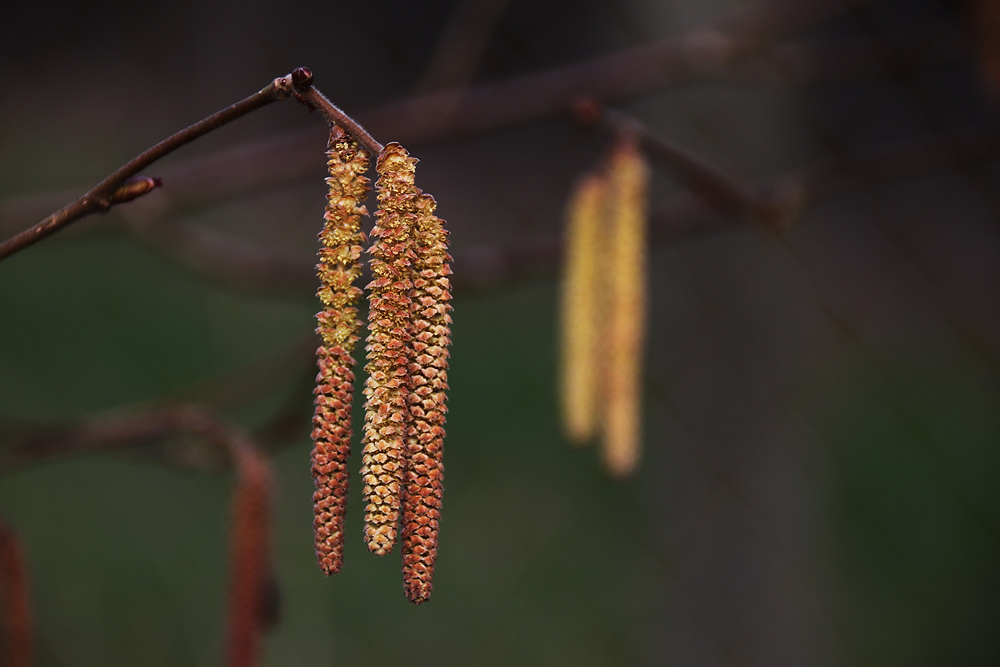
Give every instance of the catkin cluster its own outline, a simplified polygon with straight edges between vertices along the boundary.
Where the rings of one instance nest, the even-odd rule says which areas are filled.
[[[646,294],[646,209],[648,168],[633,138],[622,136],[616,144],[603,170],[586,176],[579,182],[568,207],[567,248],[562,297],[562,413],[564,428],[571,441],[581,443],[600,435],[605,466],[616,477],[631,474],[638,462],[641,450],[641,376]]]
[[[361,217],[367,213],[364,202],[370,189],[369,180],[365,175],[369,162],[368,156],[355,141],[334,128],[327,153],[330,176],[326,179],[329,188],[324,227],[319,236],[322,245],[317,270],[320,281],[319,297],[324,307],[317,315],[321,344],[317,351],[318,363],[313,439],[312,470],[314,481],[314,532],[317,557],[321,570],[328,575],[340,572],[343,560],[343,530],[348,484],[347,462],[352,434],[351,413],[354,380],[352,351],[357,341],[361,323],[357,316],[357,303],[362,291],[353,284],[361,274],[359,262],[362,250]]]
[[[392,550],[401,531],[404,590],[409,599],[418,604],[429,599],[436,556],[443,487],[443,447],[451,316],[450,265],[444,221],[435,215],[436,201],[415,186],[415,161],[400,144],[390,143],[381,152],[375,165],[380,177],[376,185],[379,206],[371,235],[369,299],[364,431],[361,472],[366,500],[364,538],[370,551],[383,556]],[[342,533],[347,484],[346,459],[351,438],[350,407],[353,382],[351,350],[357,339],[356,305],[361,290],[355,287],[361,250],[360,218],[369,181],[363,177],[368,159],[351,139],[340,136],[330,151],[330,195],[319,270],[324,311],[320,315],[320,373],[317,390],[313,466],[316,481],[315,508],[316,543],[321,569],[332,574],[342,565]]]

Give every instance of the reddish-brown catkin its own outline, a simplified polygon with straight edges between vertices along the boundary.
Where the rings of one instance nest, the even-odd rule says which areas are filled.
[[[589,173],[579,181],[571,197],[567,210],[566,246],[563,268],[561,327],[561,400],[563,428],[570,441],[577,444],[585,443],[597,433],[601,416],[599,409],[603,337],[601,333],[605,322],[603,291],[605,266],[602,260],[608,252],[603,231],[606,222],[608,179],[603,172]]]
[[[605,463],[609,471],[616,476],[625,476],[631,473],[639,460],[641,443],[641,373],[644,339],[646,296],[646,225],[648,168],[636,142],[630,137],[622,137],[616,146],[609,163],[610,232],[608,237],[607,304],[605,403],[603,450]]]
[[[0,664],[16,667],[29,667],[35,663],[34,634],[31,607],[29,598],[26,561],[21,544],[15,532],[0,521]]]
[[[251,667],[259,662],[259,647],[268,616],[267,600],[270,560],[269,554],[270,470],[266,460],[247,444],[237,453],[237,467],[238,481],[234,494],[230,562],[230,583],[228,621],[227,667]]]
[[[411,297],[413,358],[410,364],[410,391],[409,398],[411,421],[407,432],[405,481],[403,491],[402,562],[405,593],[410,601],[419,604],[428,600],[433,589],[432,580],[437,553],[440,515],[443,490],[443,442],[445,434],[447,375],[451,325],[450,257],[447,252],[447,232],[441,219],[433,214],[437,204],[432,196],[419,192],[417,202],[417,219],[414,234],[414,277]]]
[[[408,403],[411,326],[410,292],[412,288],[413,256],[411,233],[416,221],[415,161],[398,142],[385,145],[376,163],[380,178],[377,184],[379,207],[370,250],[373,279],[370,285],[367,381],[364,391],[366,415],[362,469],[366,507],[364,537],[369,550],[379,555],[389,554],[396,541],[404,468],[404,443],[409,421]]]
[[[357,316],[357,303],[362,291],[353,284],[361,274],[359,262],[362,249],[361,217],[367,213],[364,203],[370,189],[370,181],[365,175],[369,165],[368,155],[355,141],[334,126],[327,153],[330,176],[326,179],[329,189],[324,228],[319,236],[322,243],[317,270],[321,285],[318,294],[324,309],[317,315],[321,346],[317,349],[318,366],[313,437],[312,470],[315,487],[314,498],[314,527],[315,547],[319,566],[326,575],[339,573],[343,562],[343,530],[348,484],[347,462],[352,434],[351,417],[354,378],[352,353],[361,323]]]

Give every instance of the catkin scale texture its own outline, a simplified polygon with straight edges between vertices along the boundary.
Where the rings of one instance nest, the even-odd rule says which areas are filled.
[[[417,220],[413,235],[415,256],[413,288],[411,292],[413,358],[409,366],[410,393],[409,398],[410,421],[406,441],[406,461],[403,495],[402,564],[405,594],[413,602],[419,604],[430,598],[438,544],[440,514],[443,492],[443,442],[445,435],[447,376],[451,325],[450,257],[447,252],[447,232],[441,219],[434,215],[436,204],[432,196],[420,193],[417,199]]]
[[[334,127],[327,155],[330,176],[326,180],[329,189],[324,228],[319,235],[321,246],[317,271],[321,283],[317,294],[324,308],[317,316],[321,346],[317,349],[318,368],[313,429],[312,471],[314,482],[314,535],[318,564],[325,575],[339,572],[343,562],[343,529],[348,486],[347,461],[350,451],[354,372],[353,349],[358,339],[357,303],[362,291],[354,285],[361,272],[359,264],[363,239],[361,217],[367,213],[363,203],[370,189],[370,183],[365,174],[370,163],[367,155],[355,142]]]
[[[363,458],[361,471],[366,501],[364,538],[369,550],[380,555],[390,553],[396,541],[405,463],[404,441],[408,426],[409,365],[411,355],[411,301],[413,254],[411,232],[416,222],[416,196],[414,184],[415,161],[399,143],[386,144],[376,164],[380,176],[377,186],[379,205],[370,250],[373,279],[370,284],[367,380],[364,392],[366,398]]]

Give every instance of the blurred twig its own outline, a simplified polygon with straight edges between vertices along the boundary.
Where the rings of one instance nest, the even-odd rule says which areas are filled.
[[[749,187],[735,182],[722,171],[658,137],[643,135],[643,143],[687,180],[696,194],[681,193],[655,206],[651,213],[650,232],[653,243],[674,243],[741,228],[749,221],[779,232],[796,222],[806,206],[867,183],[910,175],[941,166],[984,159],[1000,154],[1000,132],[984,132],[937,136],[890,146],[795,171]],[[165,229],[137,227],[139,234],[151,234],[155,245],[182,264],[237,288],[294,293],[313,287],[312,260],[284,257],[217,232],[180,224]],[[483,288],[553,269],[560,253],[561,239],[554,237],[504,245],[453,249],[457,271],[453,281],[457,290]]]
[[[647,45],[513,79],[407,98],[356,115],[375,135],[389,137],[409,145],[471,135],[567,113],[572,101],[585,96],[605,103],[699,79],[707,78],[755,53],[766,56],[769,44],[871,0],[825,0],[803,3],[792,0],[775,0],[731,13],[688,32]],[[173,190],[183,191],[185,200],[201,201],[253,191],[261,186],[314,173],[318,166],[314,159],[317,134],[312,130],[292,132],[210,156],[179,163],[160,174]],[[65,201],[47,193],[0,204],[0,220],[36,217],[51,209],[52,201]],[[777,61],[801,61],[795,54]]]
[[[585,110],[582,114],[587,121],[596,120],[602,128],[613,134],[627,133],[635,137],[646,153],[657,159],[674,177],[698,199],[708,207],[725,214],[751,217],[769,224],[777,224],[771,219],[773,208],[762,198],[731,178],[721,170],[652,131],[636,117],[610,109],[602,109],[594,103],[583,102]]]
[[[437,90],[466,88],[471,81],[489,43],[491,35],[510,4],[510,0],[461,0],[456,6],[442,36],[436,45],[423,74],[415,87],[415,93],[421,94]]]
[[[869,0],[823,0],[805,3],[792,0],[775,0],[733,12],[684,34],[582,63],[559,67],[505,81],[412,98],[359,114],[365,125],[381,136],[391,136],[408,145],[470,135],[565,113],[572,100],[585,96],[609,102],[703,78],[769,44],[863,3]]]

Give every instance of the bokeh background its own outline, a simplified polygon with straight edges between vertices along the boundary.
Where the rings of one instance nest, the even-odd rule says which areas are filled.
[[[436,196],[452,233],[456,290],[442,536],[433,599],[418,609],[402,596],[398,557],[376,558],[363,549],[358,479],[349,502],[346,566],[330,580],[318,573],[312,552],[309,441],[315,290],[310,274],[324,203],[324,124],[292,101],[271,106],[182,149],[148,171],[165,179],[162,191],[75,226],[0,264],[0,516],[19,532],[28,561],[39,665],[213,665],[222,660],[231,473],[198,438],[180,435],[126,449],[24,461],[17,447],[53,429],[132,415],[167,403],[202,405],[249,431],[270,455],[277,481],[273,544],[281,616],[264,643],[263,664],[834,665],[987,665],[1000,660],[1000,308],[1000,217],[995,3],[900,0],[767,4],[762,0],[564,2],[462,0],[445,2],[23,4],[0,12],[0,233],[9,237],[75,197],[143,148],[304,64],[327,95],[363,122],[388,105],[438,90],[471,90],[694,33],[685,80],[614,96],[607,102],[749,186],[789,183],[815,165],[833,165],[784,234],[704,210],[653,161],[654,244],[650,255],[643,461],[633,478],[610,480],[595,450],[569,447],[557,420],[558,249],[565,201],[575,179],[596,165],[609,146],[607,134],[572,123],[569,98],[551,112],[489,128],[459,128],[404,143],[421,159],[418,182]],[[719,62],[712,32],[691,33],[734,12],[787,19],[790,27],[739,62]],[[368,129],[405,131],[427,119],[384,116]],[[604,97],[607,80],[595,78],[573,94]]]

